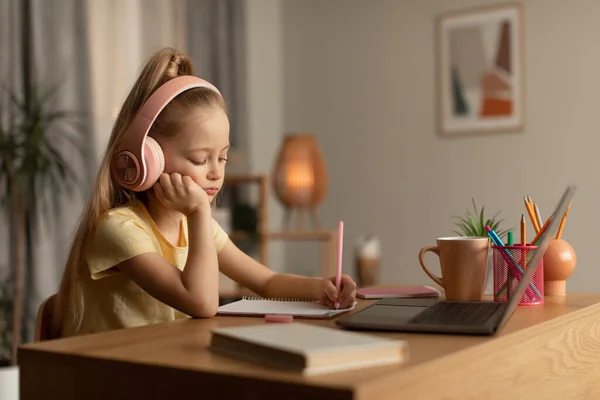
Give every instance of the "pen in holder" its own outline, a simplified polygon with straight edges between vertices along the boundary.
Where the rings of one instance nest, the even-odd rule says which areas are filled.
[[[513,246],[492,246],[493,252],[494,301],[505,302],[511,299],[522,276],[514,271],[519,270],[525,271],[529,262],[538,246],[527,246],[515,245]],[[532,279],[519,304],[527,306],[544,304],[544,277],[543,258],[538,265]],[[511,268],[509,262],[517,261],[519,268]]]

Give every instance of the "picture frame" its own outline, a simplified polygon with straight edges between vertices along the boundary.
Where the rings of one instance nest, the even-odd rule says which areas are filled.
[[[523,130],[525,124],[524,51],[524,27],[523,6],[519,3],[506,3],[496,5],[449,12],[439,15],[436,21],[436,28],[438,127],[439,134],[443,136],[454,136],[506,132],[518,132]]]

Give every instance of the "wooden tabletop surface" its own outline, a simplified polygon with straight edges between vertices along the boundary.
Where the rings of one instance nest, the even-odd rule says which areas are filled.
[[[498,388],[503,387],[502,399],[512,393],[519,398],[535,393],[536,399],[544,398],[544,392],[556,394],[551,378],[564,375],[567,368],[588,368],[592,371],[573,376],[578,385],[569,390],[578,391],[588,390],[600,399],[600,389],[586,388],[586,379],[600,380],[600,294],[569,293],[566,297],[546,298],[545,306],[519,307],[502,330],[493,337],[451,335],[368,332],[380,336],[408,340],[410,361],[396,366],[384,366],[306,377],[296,373],[279,371],[212,353],[207,348],[212,328],[265,323],[262,318],[224,317],[185,320],[20,346],[22,400],[43,392],[25,388],[35,384],[45,391],[59,390],[64,399],[71,393],[84,393],[83,374],[87,369],[93,371],[94,362],[121,368],[127,365],[131,374],[144,374],[148,378],[152,367],[195,374],[196,385],[219,378],[219,382],[230,382],[231,386],[223,390],[234,395],[236,383],[239,387],[255,387],[257,396],[271,384],[271,395],[279,388],[287,388],[288,398],[302,398],[308,393],[335,398],[397,398],[401,393],[404,398],[431,398],[443,394],[449,398],[494,398]],[[521,387],[514,381],[517,371],[536,392],[513,392]],[[305,322],[337,328],[334,319]],[[359,300],[357,311],[371,304],[373,300]],[[71,379],[80,383],[58,385],[61,379]],[[496,380],[483,383],[476,379],[479,375]],[[119,393],[139,393],[122,386]],[[43,379],[52,368],[52,378]],[[536,382],[544,384],[542,392]],[[116,386],[130,384],[125,380]],[[536,364],[520,365],[523,361]],[[61,364],[62,372],[55,370]],[[456,396],[447,396],[455,390]],[[106,368],[108,375],[112,368]]]

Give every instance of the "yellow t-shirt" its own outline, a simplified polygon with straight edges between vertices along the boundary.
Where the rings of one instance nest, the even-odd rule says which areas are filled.
[[[83,283],[85,311],[80,329],[72,334],[83,334],[170,321],[188,316],[152,297],[124,274],[114,267],[121,262],[142,254],[154,252],[161,254],[164,258],[182,270],[186,262],[188,251],[187,219],[183,218],[180,227],[180,241],[178,246],[172,245],[161,233],[143,204],[136,199],[131,204],[115,208],[103,215],[98,224],[95,233],[88,243],[85,258],[89,274],[85,273]],[[213,218],[213,235],[217,252],[223,248],[228,240],[228,236]]]

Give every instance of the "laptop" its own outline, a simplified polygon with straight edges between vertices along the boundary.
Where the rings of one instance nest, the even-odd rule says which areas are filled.
[[[550,242],[555,235],[561,219],[576,190],[576,186],[567,186],[553,214],[558,217],[552,219],[546,231],[541,237],[540,244],[533,254],[522,278],[519,282],[511,299],[507,302],[479,301],[447,301],[428,298],[412,299],[384,299],[358,312],[340,317],[335,323],[344,329],[409,332],[484,335],[492,335],[501,329],[511,316],[518,305],[537,268],[546,250]]]

